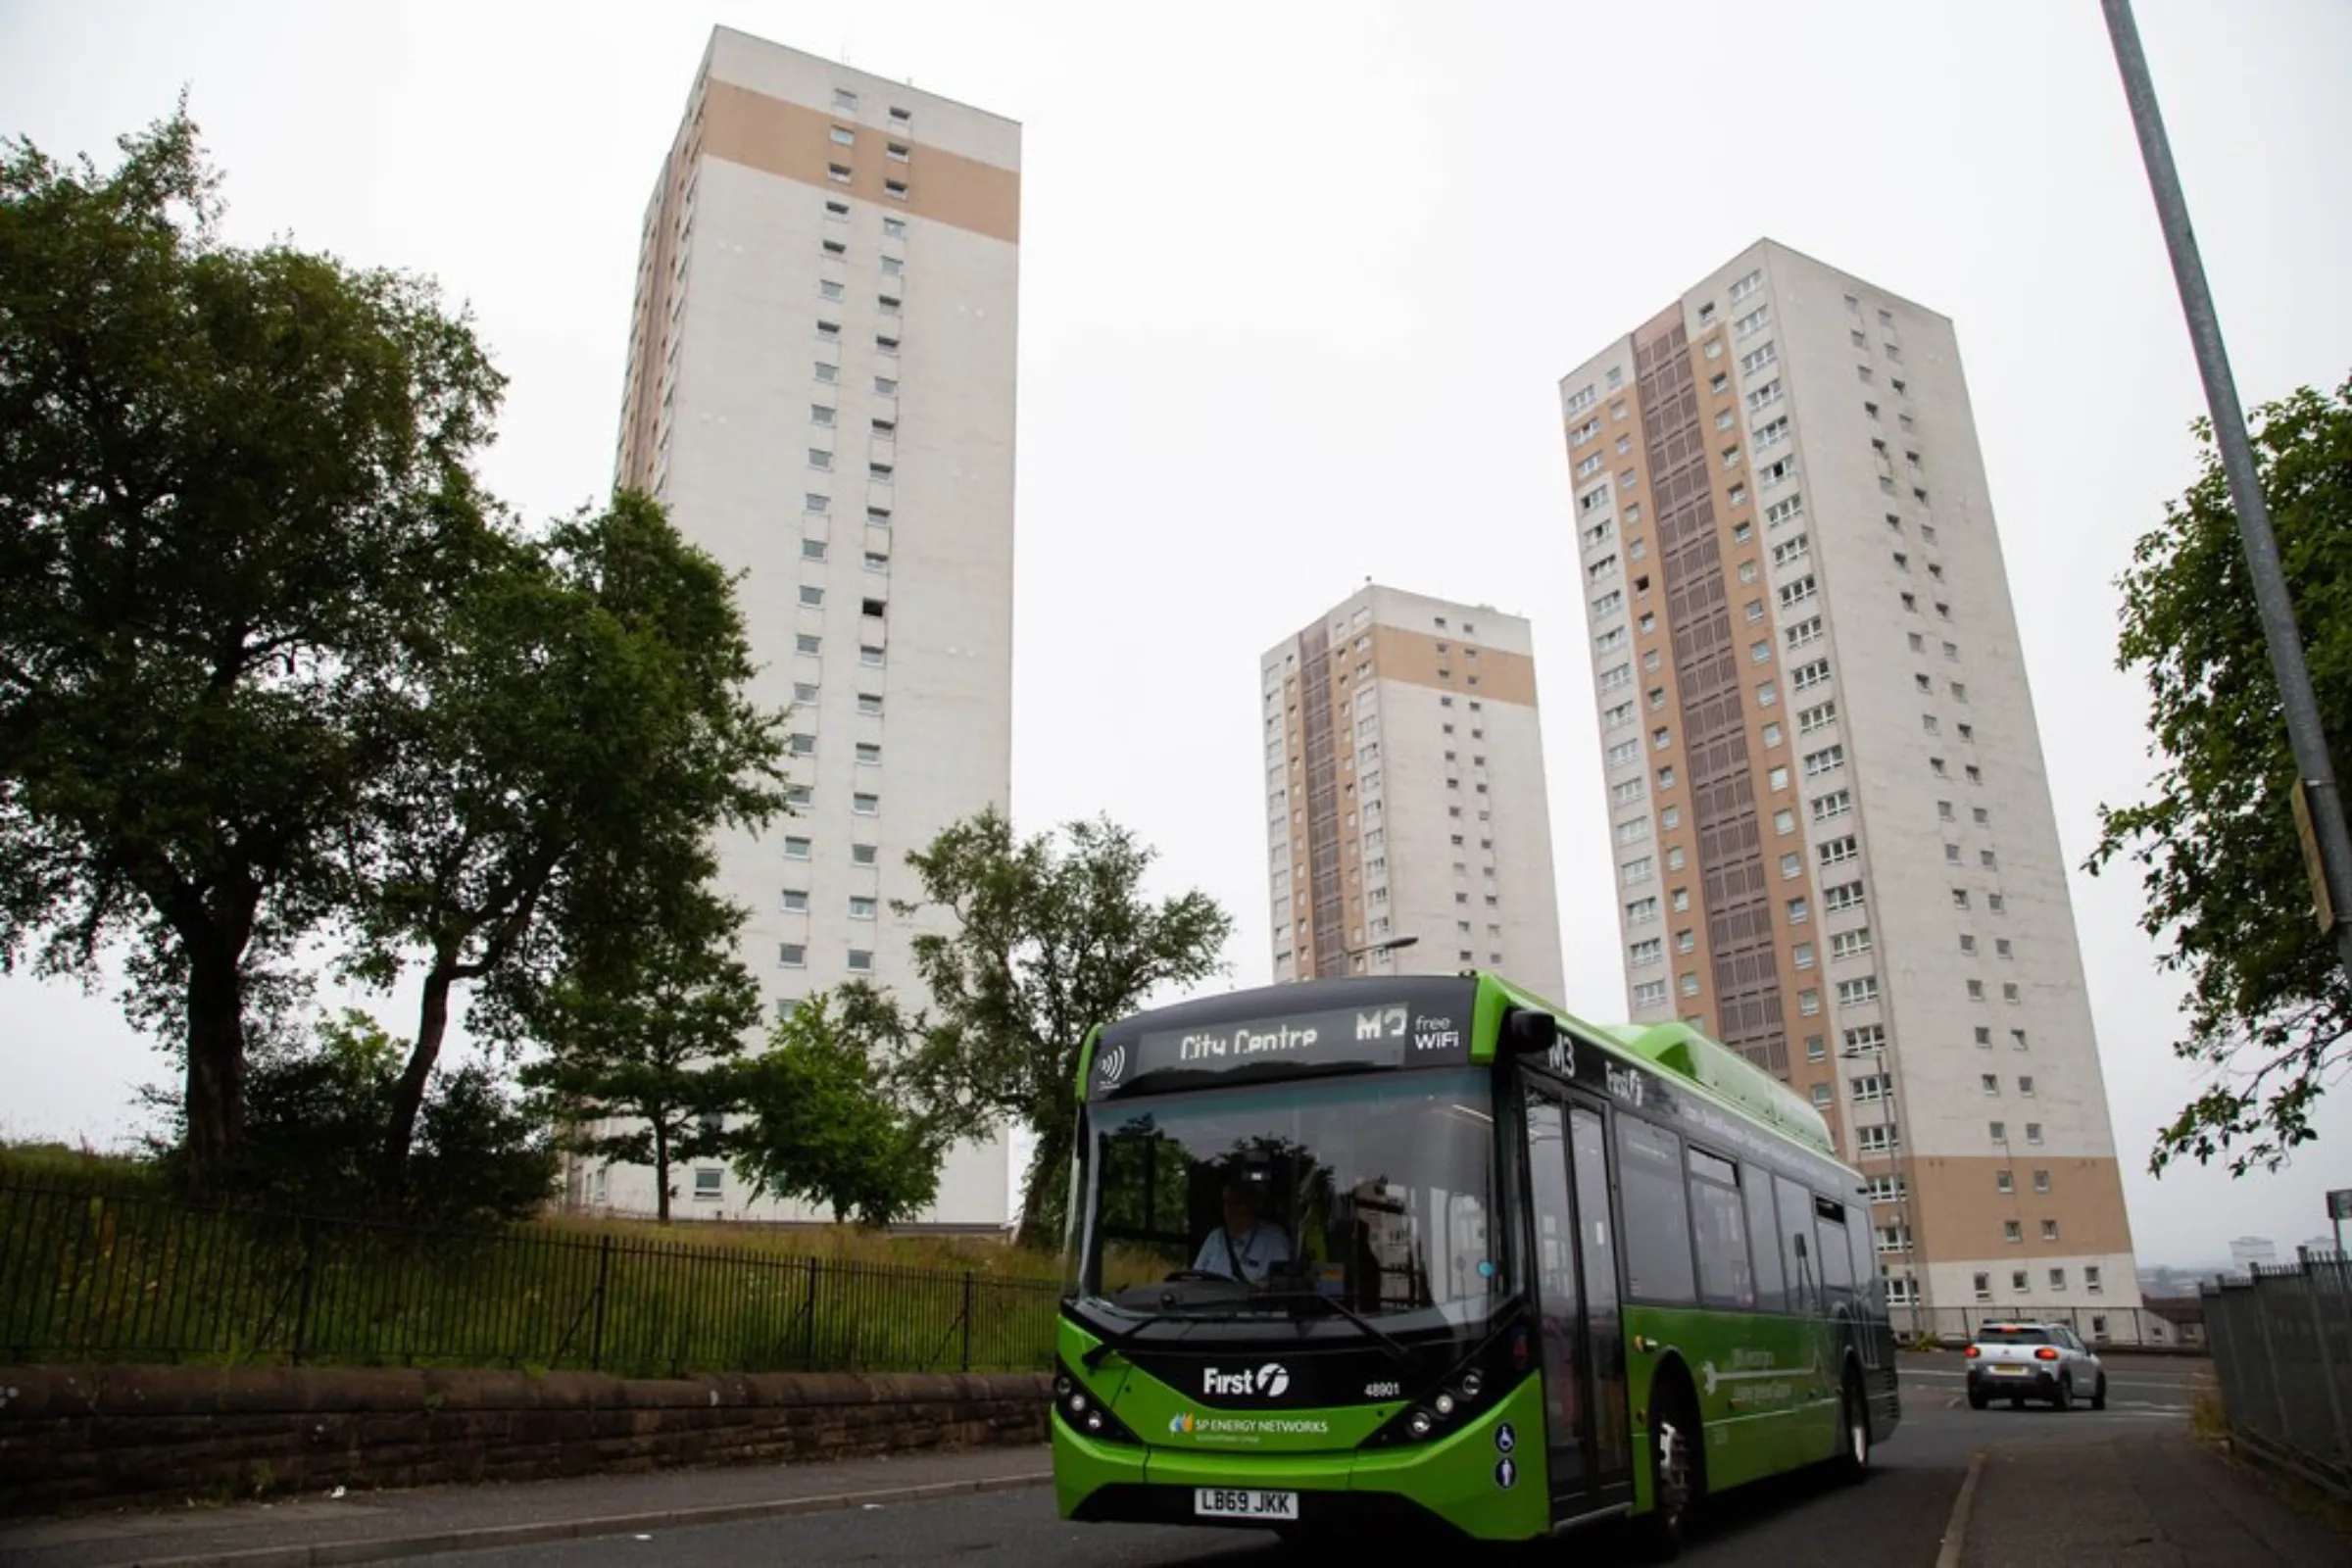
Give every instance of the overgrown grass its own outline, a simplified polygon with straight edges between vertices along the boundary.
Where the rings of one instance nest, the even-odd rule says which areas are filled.
[[[879,1266],[976,1272],[990,1277],[1058,1286],[1064,1278],[1064,1261],[1058,1250],[1039,1250],[1018,1247],[1007,1238],[982,1235],[935,1235],[880,1232],[854,1226],[814,1225],[803,1226],[686,1220],[665,1227],[650,1219],[558,1213],[538,1222],[552,1234],[571,1238],[611,1235],[617,1240],[729,1249],[760,1255]],[[1112,1245],[1102,1265],[1105,1287],[1113,1291],[1165,1277],[1170,1265],[1156,1253]]]
[[[143,1186],[161,1186],[161,1174],[151,1162],[130,1154],[103,1152],[86,1145],[76,1147],[53,1141],[0,1143],[0,1179],[18,1178],[97,1181]]]
[[[825,1224],[789,1225],[709,1220],[681,1214],[666,1226],[650,1217],[551,1211],[516,1228],[570,1242],[610,1236],[618,1241],[721,1250],[769,1257],[817,1258],[847,1263],[979,1272],[994,1277],[1058,1282],[1062,1272],[1059,1254],[1025,1250],[999,1236],[898,1233]],[[54,1142],[0,1143],[0,1180],[104,1184],[170,1197],[162,1171],[149,1159]]]
[[[894,1234],[849,1226],[761,1224],[559,1213],[502,1228],[437,1232],[361,1221],[224,1211],[178,1202],[152,1162],[55,1144],[0,1145],[0,1354],[36,1360],[595,1368],[642,1374],[800,1368],[938,1369],[1028,1367],[1050,1363],[1062,1258],[995,1236]],[[1162,1278],[1168,1264],[1152,1253],[1114,1247],[1102,1270],[1110,1290]]]
[[[1062,1270],[1059,1255],[1016,1247],[1008,1239],[984,1235],[934,1235],[875,1231],[856,1226],[764,1224],[754,1222],[679,1219],[666,1226],[647,1217],[554,1212],[532,1224],[554,1237],[576,1240],[610,1236],[617,1241],[723,1249],[765,1257],[817,1258],[832,1262],[953,1270],[969,1269],[995,1277],[1058,1282]]]
[[[199,1208],[140,1187],[0,1175],[0,1352],[40,1361],[160,1360],[235,1364],[311,1363],[592,1368],[643,1375],[793,1369],[949,1370],[1033,1367],[1051,1361],[1056,1266],[999,1243],[731,1227],[724,1238],[629,1223],[546,1222],[465,1232]],[[906,1241],[935,1266],[908,1266]]]

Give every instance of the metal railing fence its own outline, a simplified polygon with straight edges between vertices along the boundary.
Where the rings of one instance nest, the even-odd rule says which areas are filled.
[[[1038,1280],[602,1235],[571,1235],[534,1226],[464,1231],[195,1204],[151,1192],[47,1179],[0,1176],[0,1354],[27,1363],[151,1361],[260,1364],[425,1365],[599,1370],[633,1375],[796,1370],[925,1371],[1024,1370],[1051,1366],[1059,1288]]]
[[[2091,1346],[2157,1350],[2202,1350],[2201,1329],[2184,1328],[2149,1307],[2104,1307],[2074,1305],[2014,1304],[2009,1306],[1929,1307],[1898,1303],[1889,1305],[1889,1319],[1898,1340],[1906,1345],[1924,1339],[1950,1348],[1963,1347],[1985,1322],[2021,1321],[2065,1323]]]
[[[2352,1262],[2341,1253],[2318,1254],[2303,1250],[2294,1265],[2253,1266],[2245,1280],[2218,1279],[2200,1291],[2208,1336],[2227,1419],[2241,1446],[2342,1498],[2352,1498]]]

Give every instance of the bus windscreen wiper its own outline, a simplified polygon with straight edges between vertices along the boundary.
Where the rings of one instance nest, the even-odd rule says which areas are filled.
[[[1114,1351],[1123,1352],[1142,1342],[1142,1334],[1155,1323],[1170,1321],[1178,1314],[1165,1314],[1143,1321],[1133,1329],[1116,1329],[1106,1324],[1091,1321],[1085,1325],[1098,1336],[1098,1343],[1081,1356],[1081,1361],[1090,1370],[1097,1368],[1102,1359]],[[1180,1341],[1189,1336],[1194,1325],[1203,1320],[1185,1313],[1182,1330],[1171,1338]]]
[[[1265,1301],[1306,1300],[1315,1302],[1342,1316],[1379,1343],[1394,1357],[1409,1369],[1413,1364],[1412,1353],[1408,1348],[1340,1299],[1311,1291],[1288,1291],[1264,1294],[1256,1298]]]
[[[1097,1344],[1084,1352],[1081,1358],[1084,1365],[1090,1370],[1097,1368],[1104,1357],[1114,1351],[1122,1351],[1134,1344],[1140,1330],[1115,1330],[1100,1324],[1091,1326],[1099,1336]]]

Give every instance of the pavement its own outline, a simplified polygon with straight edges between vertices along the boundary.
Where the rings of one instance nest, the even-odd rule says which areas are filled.
[[[2352,1560],[2352,1535],[2333,1527],[2323,1508],[2249,1465],[2232,1462],[2184,1430],[2082,1430],[2038,1445],[1994,1448],[1979,1461],[1957,1554],[1940,1568],[2070,1568],[2074,1564],[2109,1563],[2159,1568],[2228,1568],[2271,1564],[2338,1568]]]
[[[702,1563],[848,1562],[935,1566],[946,1557],[1017,1558],[1023,1567],[1261,1563],[1285,1560],[1264,1533],[1064,1524],[1054,1516],[1043,1446],[803,1465],[628,1475],[506,1486],[457,1487],[0,1525],[0,1564],[35,1568],[271,1568],[400,1559],[444,1568],[664,1568]],[[2194,1564],[2199,1568],[2352,1563],[2352,1541],[2320,1510],[2191,1434],[2190,1407],[2209,1375],[2201,1366],[2111,1360],[2108,1411],[1967,1410],[1956,1356],[1904,1356],[1905,1420],[1859,1490],[1800,1476],[1721,1497],[1686,1560],[1700,1565],[1903,1565],[1907,1568],[2041,1568]]]
[[[283,1568],[370,1562],[605,1537],[627,1539],[652,1532],[924,1501],[1010,1488],[1038,1488],[1050,1481],[1050,1450],[1043,1445],[818,1463],[591,1476],[542,1482],[437,1487],[300,1497],[276,1503],[196,1504],[171,1511],[129,1511],[27,1522],[0,1521],[0,1565],[10,1568]]]

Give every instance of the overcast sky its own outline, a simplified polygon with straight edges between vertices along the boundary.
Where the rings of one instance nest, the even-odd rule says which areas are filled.
[[[1536,631],[1571,1008],[1608,1018],[1626,1007],[1555,380],[1761,234],[1777,238],[1956,319],[2022,626],[2141,1259],[2195,1262],[2250,1232],[2289,1245],[2325,1232],[2323,1190],[2352,1184],[2352,1088],[2323,1115],[2324,1141],[2277,1177],[2143,1173],[2152,1133],[2196,1087],[2171,1054],[2180,986],[2156,971],[2135,874],[2082,875],[2100,805],[2136,799],[2148,779],[2142,685],[2113,668],[2118,575],[2136,537],[2189,479],[2200,389],[2096,1],[1393,5],[805,4],[297,4],[0,0],[0,130],[111,163],[113,137],[166,114],[181,85],[228,181],[229,232],[428,272],[470,307],[512,388],[486,476],[510,502],[542,515],[597,500],[610,483],[640,220],[711,24],[722,23],[1004,114],[1024,123],[1014,805],[1024,830],[1105,808],[1163,852],[1163,886],[1200,885],[1236,911],[1235,983],[1269,978],[1256,658],[1367,578],[1530,615]],[[2142,0],[2137,10],[2246,403],[2352,370],[2343,259],[2352,252],[2352,9],[2334,0]],[[126,1091],[168,1065],[100,997],[17,977],[0,981],[0,1134],[115,1137],[133,1124]]]

